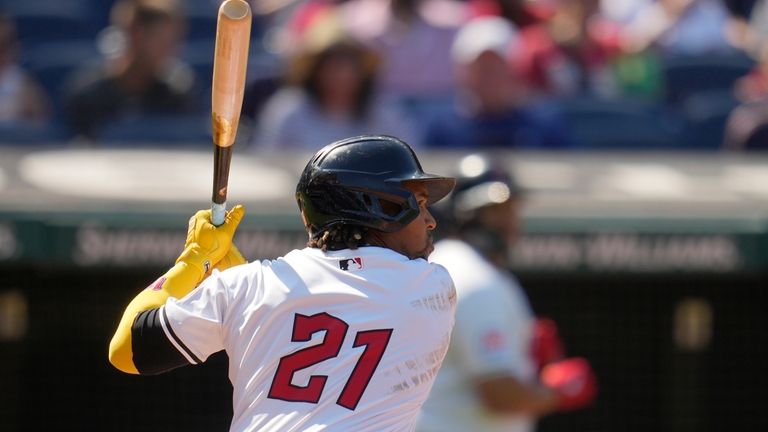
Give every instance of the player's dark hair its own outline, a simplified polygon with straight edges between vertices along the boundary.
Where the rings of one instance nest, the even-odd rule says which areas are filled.
[[[308,241],[307,246],[311,248],[317,248],[326,251],[330,250],[355,249],[366,244],[366,233],[367,229],[364,227],[353,225],[342,224],[333,226]]]

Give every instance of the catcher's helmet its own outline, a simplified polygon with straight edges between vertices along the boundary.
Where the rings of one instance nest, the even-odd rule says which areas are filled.
[[[364,135],[334,142],[317,152],[308,163],[304,169],[296,189],[296,199],[307,224],[310,236],[314,238],[330,227],[341,224],[355,225],[387,232],[399,231],[419,215],[419,206],[412,192],[403,186],[403,182],[422,182],[427,186],[429,197],[428,205],[436,202],[451,192],[456,179],[430,174],[424,172],[415,154],[408,144],[394,137],[382,135]],[[381,206],[385,201],[391,205]]]
[[[525,193],[515,179],[511,171],[486,155],[475,154],[464,157],[460,162],[458,180],[448,203],[452,215],[458,223],[466,222],[474,217],[475,212],[479,209],[487,206],[504,202],[511,198],[520,196]]]
[[[511,171],[501,162],[502,158],[489,155],[472,154],[462,159],[459,164],[459,171],[457,183],[450,197],[438,211],[437,215],[442,216],[441,225],[444,229],[460,237],[484,255],[498,257],[506,257],[510,246],[510,233],[506,229],[517,230],[516,218],[511,215],[506,227],[492,224],[480,217],[480,210],[494,205],[501,204],[524,195],[524,191],[516,181]]]

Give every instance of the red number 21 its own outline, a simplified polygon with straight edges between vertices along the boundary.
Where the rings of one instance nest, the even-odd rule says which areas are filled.
[[[299,386],[292,384],[293,375],[298,371],[338,356],[349,326],[342,320],[326,313],[321,313],[310,316],[295,314],[292,336],[292,342],[308,342],[314,333],[325,330],[326,333],[322,343],[296,351],[280,359],[268,396],[269,398],[295,402],[318,403],[328,377],[323,375],[311,375],[306,386]],[[381,329],[357,332],[353,347],[366,346],[353,370],[336,403],[350,410],[355,409],[379,364],[389,341],[393,329]]]

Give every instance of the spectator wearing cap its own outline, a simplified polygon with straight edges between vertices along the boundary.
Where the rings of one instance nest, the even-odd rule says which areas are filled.
[[[413,142],[411,129],[394,105],[383,103],[377,98],[376,77],[379,65],[379,57],[370,49],[344,32],[334,16],[329,16],[314,23],[303,33],[301,45],[289,55],[285,85],[266,102],[256,123],[253,148],[261,150],[314,152],[328,143],[346,137],[364,134],[385,134],[397,136],[409,142]]]
[[[183,10],[178,0],[119,0],[113,7],[111,13],[112,25],[124,43],[123,47],[96,67],[89,67],[77,72],[72,82],[66,104],[66,112],[74,132],[81,137],[96,138],[102,127],[109,122],[152,115],[175,115],[199,113],[199,103],[201,99],[197,91],[194,74],[189,66],[180,61],[176,55],[182,41],[185,29]]]
[[[559,149],[572,147],[572,141],[554,106],[533,100],[524,81],[517,76],[515,64],[520,50],[517,33],[513,25],[502,17],[483,17],[472,20],[460,30],[452,46],[451,51],[458,83],[458,94],[454,109],[436,117],[427,125],[424,143],[427,147],[448,149],[453,148],[476,149],[495,148]]]

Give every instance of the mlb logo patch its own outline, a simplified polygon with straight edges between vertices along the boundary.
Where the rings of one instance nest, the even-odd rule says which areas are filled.
[[[487,331],[481,338],[483,350],[487,353],[492,353],[504,349],[505,345],[505,341],[502,332],[497,329],[491,329]]]
[[[339,261],[339,269],[346,271],[355,270],[359,270],[363,268],[363,262],[361,257],[353,257],[355,258],[343,259]]]

